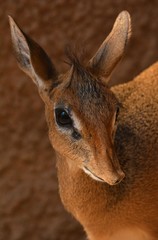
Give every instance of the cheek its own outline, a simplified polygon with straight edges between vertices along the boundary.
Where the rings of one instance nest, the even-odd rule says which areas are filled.
[[[55,126],[51,125],[49,129],[49,138],[52,145],[56,152],[61,154],[62,155],[64,154],[65,156],[69,153],[70,149],[70,145],[71,145],[67,137],[66,138],[63,134],[59,133]]]
[[[90,152],[88,147],[82,140],[76,141],[74,140],[70,137],[60,133],[55,128],[50,130],[49,133],[49,137],[52,145],[56,152],[62,156],[70,162],[72,162],[80,166],[81,166],[82,163],[86,161],[89,161],[90,156]]]

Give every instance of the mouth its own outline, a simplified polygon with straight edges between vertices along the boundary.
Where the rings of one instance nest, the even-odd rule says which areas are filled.
[[[84,172],[88,175],[93,179],[100,182],[106,182],[104,180],[96,175],[85,166],[83,168]]]

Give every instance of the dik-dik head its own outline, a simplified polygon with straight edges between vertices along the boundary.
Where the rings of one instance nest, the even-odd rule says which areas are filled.
[[[50,140],[58,155],[62,156],[62,161],[67,161],[68,166],[74,172],[80,169],[97,181],[106,182],[111,185],[113,185],[121,181],[125,176],[121,168],[116,155],[114,147],[114,140],[117,122],[117,117],[119,108],[119,104],[114,95],[108,87],[110,76],[115,67],[120,60],[123,54],[130,35],[130,17],[127,11],[123,11],[118,17],[111,32],[102,44],[92,59],[84,66],[80,62],[76,57],[70,56],[71,65],[70,70],[65,74],[59,74],[55,67],[43,49],[20,29],[10,16],[11,33],[14,50],[16,58],[21,69],[32,78],[34,82],[37,86],[41,97],[45,103],[47,124],[48,122]]]

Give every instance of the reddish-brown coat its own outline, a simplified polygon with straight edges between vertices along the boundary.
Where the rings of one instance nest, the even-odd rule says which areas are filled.
[[[158,166],[157,162],[158,130],[158,103],[158,97],[157,93],[158,87],[158,72],[157,64],[152,67],[137,78],[131,82],[123,85],[117,86],[109,90],[106,84],[100,81],[107,81],[111,72],[123,54],[125,46],[129,36],[130,28],[129,14],[125,12],[120,15],[110,36],[106,40],[94,57],[90,62],[90,67],[83,69],[83,74],[74,66],[74,71],[71,70],[65,75],[60,76],[57,80],[52,71],[52,79],[42,79],[43,76],[47,76],[45,72],[41,74],[41,71],[47,71],[46,65],[38,70],[36,63],[36,59],[39,55],[35,55],[32,63],[32,57],[27,50],[28,64],[29,68],[25,69],[23,64],[20,62],[21,68],[31,76],[38,87],[40,94],[46,105],[46,118],[48,123],[50,140],[57,154],[57,162],[59,181],[59,185],[61,198],[65,206],[80,222],[84,227],[88,235],[91,240],[118,240],[132,237],[141,240],[156,240],[158,236],[158,221],[157,214],[158,204],[157,193],[158,183],[157,178]],[[81,123],[82,128],[80,133],[82,137],[80,141],[74,141],[66,131],[60,131],[55,121],[54,108],[59,102],[70,108],[75,114]],[[31,51],[33,46],[27,38],[19,38],[20,34],[17,26],[11,18],[12,35],[13,43],[18,57],[25,52],[25,45]],[[123,106],[120,113],[117,129],[114,142],[113,137],[117,104],[116,97]],[[88,176],[83,170],[84,165],[89,167],[96,176],[101,178],[104,182],[98,182]],[[124,172],[126,177],[122,182],[117,185],[111,186],[124,177]],[[46,56],[37,63],[45,64]],[[21,41],[22,51],[18,44],[19,39]],[[50,81],[56,81],[56,86],[52,85]],[[96,97],[90,95],[99,93]],[[103,71],[103,68],[108,69],[108,71]],[[100,97],[104,101],[98,101]],[[77,82],[75,80],[77,71]],[[73,81],[74,84],[68,84]],[[116,45],[118,48],[114,49]],[[95,79],[97,83],[96,88]],[[90,90],[92,86],[93,91]]]

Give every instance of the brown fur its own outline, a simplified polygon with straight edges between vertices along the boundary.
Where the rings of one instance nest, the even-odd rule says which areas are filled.
[[[156,240],[158,237],[158,220],[157,216],[158,202],[157,195],[158,181],[157,177],[158,169],[158,103],[158,76],[157,63],[134,80],[126,84],[117,86],[111,89],[106,86],[112,71],[122,56],[129,36],[130,28],[130,22],[129,15],[125,12],[120,14],[109,37],[104,42],[99,49],[96,54],[87,65],[87,67],[83,67],[78,61],[72,64],[70,71],[64,75],[56,76],[57,72],[53,65],[53,70],[56,74],[49,81],[49,86],[42,77],[47,73],[45,58],[37,61],[37,65],[31,61],[36,61],[36,52],[32,50],[35,46],[30,43],[25,35],[21,38],[22,33],[11,18],[12,38],[17,58],[23,60],[23,52],[17,43],[21,40],[21,45],[28,49],[27,53],[28,63],[27,69],[22,63],[22,69],[30,75],[39,88],[40,94],[45,103],[46,109],[46,117],[49,128],[49,135],[52,145],[56,151],[60,194],[64,205],[76,218],[84,227],[90,240],[122,240],[126,239],[141,240]],[[62,131],[56,124],[54,110],[58,105],[67,106],[75,115],[79,121],[81,127],[80,131],[81,137],[80,141],[74,139],[67,130]],[[91,170],[98,179],[102,179],[105,182],[99,182],[94,180],[83,171],[84,166]],[[116,113],[119,103],[123,103],[118,120],[117,132],[115,121]],[[39,70],[33,66],[45,65]],[[29,51],[35,54],[33,59]],[[119,184],[115,185],[114,184],[122,180]],[[104,67],[108,71],[103,71]],[[59,83],[54,86],[57,81]]]
[[[123,85],[117,86],[112,89],[115,93],[119,100],[123,102],[123,107],[120,112],[118,128],[116,134],[115,141],[115,145],[117,149],[117,155],[124,171],[125,171],[126,177],[124,181],[118,185],[114,186],[108,186],[101,183],[95,182],[88,177],[81,171],[72,176],[66,163],[59,160],[57,164],[58,167],[60,192],[63,202],[67,207],[83,225],[90,236],[95,236],[91,239],[101,239],[105,236],[120,228],[131,227],[136,227],[152,233],[156,240],[158,233],[157,229],[158,223],[157,213],[158,205],[157,191],[158,187],[157,177],[158,169],[158,149],[158,108],[157,104],[158,100],[158,64],[156,64],[143,73],[133,81]],[[99,232],[101,235],[97,236]]]

